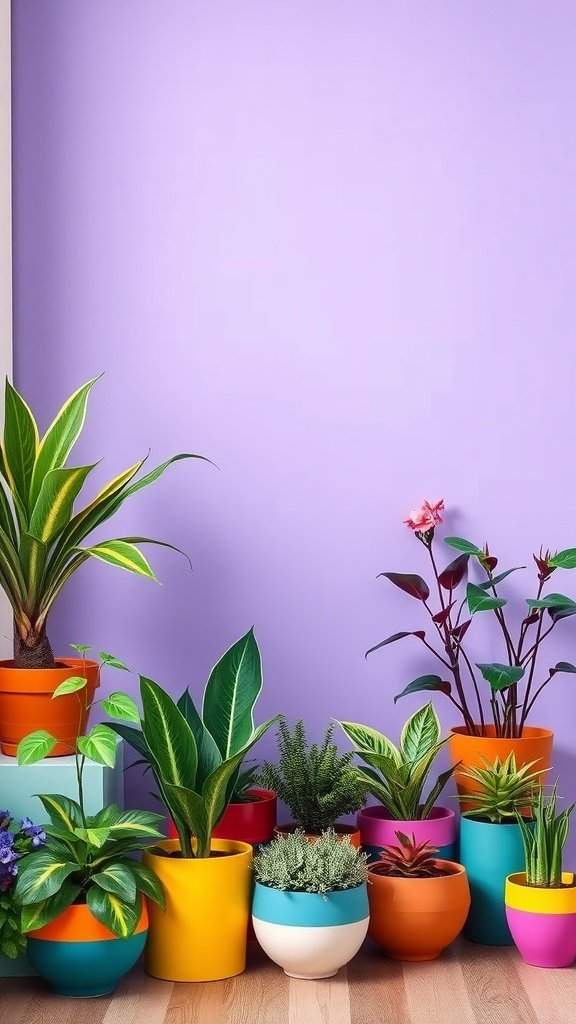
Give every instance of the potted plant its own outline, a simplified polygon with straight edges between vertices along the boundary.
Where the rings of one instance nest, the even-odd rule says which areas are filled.
[[[562,871],[563,850],[568,836],[570,814],[574,811],[574,803],[557,814],[557,784],[548,798],[541,789],[534,807],[534,826],[530,830],[519,814],[518,821],[524,843],[525,857],[525,871],[511,874],[506,881],[505,898],[507,919],[514,942],[526,963],[537,967],[558,968],[571,966],[576,959],[576,887],[574,873]]]
[[[347,841],[329,829],[312,844],[302,831],[278,836],[254,857],[255,879],[252,919],[257,939],[267,955],[291,977],[306,979],[330,978],[357,953],[366,935],[369,917],[366,883],[366,857]]]
[[[512,627],[504,610],[508,600],[500,594],[500,584],[511,574],[525,567],[515,567],[496,573],[498,560],[485,544],[483,548],[461,537],[447,536],[443,542],[460,553],[442,571],[438,567],[435,549],[435,530],[443,521],[444,501],[426,503],[411,512],[405,522],[425,549],[430,562],[437,598],[432,600],[427,582],[420,575],[390,572],[380,574],[421,604],[430,619],[431,639],[423,628],[395,633],[370,649],[367,654],[407,637],[414,637],[424,645],[440,666],[437,673],[422,675],[412,680],[394,699],[425,690],[444,692],[464,721],[452,729],[450,747],[453,763],[482,766],[486,760],[492,763],[498,757],[502,763],[512,751],[519,767],[529,762],[536,762],[542,771],[550,767],[553,735],[549,729],[529,725],[528,720],[541,693],[558,673],[576,673],[576,666],[568,662],[557,662],[547,673],[539,671],[539,654],[545,641],[564,619],[576,614],[576,601],[564,594],[544,592],[546,584],[558,569],[576,568],[576,547],[551,554],[548,550],[533,556],[537,572],[536,594],[526,600],[527,610],[516,633]],[[502,645],[501,661],[476,663],[468,649],[469,631],[475,618],[489,612],[494,617]],[[480,570],[480,578],[468,582],[468,569],[471,562]],[[461,794],[466,793],[466,781],[458,771],[456,781]]]
[[[518,769],[514,754],[510,753],[502,764],[498,759],[481,767],[471,766],[463,773],[466,780],[479,788],[466,794],[465,803],[473,808],[464,812],[460,821],[460,861],[466,869],[471,891],[471,908],[463,932],[465,939],[479,943],[497,945],[511,945],[513,941],[507,922],[504,901],[504,893],[507,876],[522,870],[524,859],[522,834],[517,819],[518,812],[530,823],[532,819],[532,807],[538,786],[539,772],[530,770],[535,766],[529,763]]]
[[[358,779],[380,803],[363,809],[357,816],[363,849],[368,853],[371,862],[379,858],[382,849],[393,843],[397,830],[413,834],[417,843],[428,842],[438,847],[444,859],[453,860],[457,830],[455,812],[450,808],[435,805],[455,768],[450,768],[439,775],[425,798],[424,791],[434,761],[447,740],[440,738],[440,724],[433,705],[429,703],[412,715],[403,727],[398,747],[380,732],[369,727],[349,722],[340,722],[341,727],[354,745],[356,753],[367,765],[355,769]]]
[[[27,954],[32,967],[58,994],[78,997],[97,996],[110,993],[141,956],[146,940],[148,926],[147,899],[163,908],[164,896],[159,879],[134,856],[152,839],[160,836],[161,815],[135,810],[122,811],[114,804],[105,806],[98,814],[90,816],[85,812],[83,778],[86,759],[114,767],[118,739],[106,724],[97,724],[85,735],[78,735],[73,745],[78,783],[78,801],[55,793],[39,795],[50,821],[42,827],[47,839],[41,850],[22,857],[14,896],[21,909],[21,928],[28,935]],[[40,730],[22,739],[18,747],[18,764],[35,764],[57,739]],[[132,721],[139,716],[135,703],[128,695],[117,691],[101,702],[106,713]],[[88,683],[85,675],[66,679],[52,696],[56,701],[69,694],[87,701]],[[105,655],[110,664],[121,665],[115,658]]]
[[[166,911],[151,906],[145,968],[152,976],[171,981],[211,981],[233,976],[244,971],[250,906],[252,847],[244,842],[213,838],[213,831],[225,812],[241,765],[253,746],[277,719],[273,718],[255,729],[253,721],[253,707],[261,686],[261,665],[258,647],[252,630],[225,653],[211,673],[204,692],[201,713],[189,693],[178,703],[154,681],[140,675],[142,711],[139,728],[122,728],[121,733],[151,767],[160,797],[177,828],[178,838],[157,843],[145,850],[144,863],[161,879],[166,897]]]
[[[332,739],[334,724],[330,722],[320,744],[308,744],[304,723],[300,719],[291,731],[285,720],[281,720],[277,736],[279,759],[277,765],[266,761],[259,776],[264,785],[276,792],[280,800],[289,807],[293,820],[276,828],[276,833],[283,835],[300,829],[312,840],[331,827],[339,835],[350,838],[353,845],[360,847],[360,835],[355,827],[338,821],[342,816],[354,813],[364,804],[368,787],[352,766],[352,753],[340,754]]]
[[[0,811],[0,957],[6,957],[10,961],[14,961],[26,951],[26,937],[22,929],[21,910],[14,897],[15,888],[19,870],[20,861],[29,854],[41,849],[46,844],[46,835],[42,827],[34,825],[30,819],[24,818],[17,824],[8,811]]]
[[[415,839],[397,831],[397,845],[387,847],[382,852],[380,860],[368,867],[370,917],[369,934],[391,959],[406,961],[422,961],[434,959],[460,934],[471,902],[465,868],[460,864],[436,858],[437,849],[426,843],[416,844]]]
[[[45,729],[57,738],[50,756],[64,755],[86,724],[75,696],[69,694],[56,702],[51,701],[52,693],[69,677],[84,671],[91,700],[98,682],[97,663],[73,658],[54,658],[46,629],[50,612],[70,577],[91,557],[153,580],[156,576],[138,546],[139,542],[160,543],[144,537],[124,537],[90,543],[89,534],[114,515],[129,497],[155,481],[171,463],[183,458],[200,458],[180,453],[145,475],[136,478],[146,459],[141,460],[113,479],[87,504],[76,512],[74,507],[95,464],[76,467],[66,465],[73,447],[83,428],[88,398],[95,379],[80,387],[65,403],[41,440],[33,414],[21,396],[6,379],[3,438],[0,456],[0,584],[11,606],[14,619],[14,659],[0,662],[0,750],[14,757],[20,739],[31,730]]]

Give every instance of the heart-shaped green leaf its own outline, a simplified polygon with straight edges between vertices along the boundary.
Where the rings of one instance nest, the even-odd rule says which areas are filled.
[[[87,686],[87,680],[85,677],[77,676],[73,676],[68,678],[59,684],[52,695],[52,699],[79,691],[83,689]]]
[[[93,761],[114,768],[116,755],[116,735],[107,725],[99,724],[94,726],[88,735],[79,737],[77,742],[78,750]]]
[[[140,715],[135,701],[128,695],[120,691],[110,694],[102,703],[103,709],[110,717],[130,722],[136,723],[140,723]]]
[[[506,603],[506,599],[490,596],[483,590],[479,587],[471,583],[468,583],[466,595],[469,611],[472,615],[477,612],[494,610],[503,607]]]
[[[477,666],[481,672],[484,678],[490,685],[493,691],[498,692],[508,688],[519,681],[524,675],[525,669],[520,666],[514,666],[496,663],[477,663]]]
[[[554,567],[558,567],[566,569],[571,569],[576,568],[576,548],[569,548],[561,551],[550,557],[548,561],[549,566]]]
[[[41,760],[52,752],[58,741],[54,736],[45,730],[38,730],[27,735],[19,742],[17,750],[17,761],[19,765],[24,765],[33,764]]]

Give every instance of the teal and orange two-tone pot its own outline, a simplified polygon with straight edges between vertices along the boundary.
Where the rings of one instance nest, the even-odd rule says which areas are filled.
[[[368,855],[369,863],[377,861],[384,847],[398,844],[396,832],[401,832],[409,836],[414,835],[415,844],[428,843],[439,849],[438,858],[454,862],[456,858],[457,824],[455,813],[452,809],[439,806],[433,808],[428,818],[411,821],[400,821],[393,818],[387,808],[382,805],[375,805],[364,808],[357,814],[357,824],[360,832],[362,849]]]
[[[53,921],[38,930],[28,933],[27,955],[32,967],[51,987],[55,993],[66,996],[79,997],[90,997],[106,995],[114,991],[120,981],[136,963],[144,950],[148,929],[148,916],[145,901],[140,920],[133,935],[127,938],[119,938],[93,917],[86,904],[74,904]]]
[[[533,966],[545,968],[563,968],[572,966],[576,960],[576,881],[573,873],[562,873],[562,887],[538,887],[528,885],[525,872],[519,872],[506,879],[505,898],[507,919],[514,942],[525,962]]]
[[[466,867],[471,893],[471,906],[463,932],[464,937],[469,941],[490,945],[513,945],[513,939],[507,922],[504,898],[507,877],[523,870],[525,861],[522,837],[519,825],[514,821],[503,823],[493,823],[462,816],[460,820],[460,850],[459,861]]]

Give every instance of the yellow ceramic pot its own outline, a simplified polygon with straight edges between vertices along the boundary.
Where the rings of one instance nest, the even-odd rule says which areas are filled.
[[[163,911],[155,904],[149,903],[149,933],[145,956],[146,972],[160,979],[181,982],[203,982],[223,979],[240,974],[245,968],[247,934],[251,897],[252,875],[252,849],[249,844],[238,841],[213,839],[211,848],[214,853],[223,855],[200,859],[171,858],[153,852],[160,848],[168,852],[180,849],[179,840],[165,840],[144,851],[144,862],[158,877],[163,884],[167,908]]]

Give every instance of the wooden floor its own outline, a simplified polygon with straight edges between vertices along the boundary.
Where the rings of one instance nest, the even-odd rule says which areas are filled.
[[[145,976],[139,967],[127,977],[113,998],[77,1000],[51,996],[38,979],[0,980],[0,1024],[574,1024],[576,1017],[576,969],[542,971],[525,966],[514,949],[497,949],[461,942],[433,963],[401,965],[386,959],[368,944],[357,958],[333,979],[321,982],[290,980],[251,943],[247,973],[225,982],[190,985],[160,982]]]

